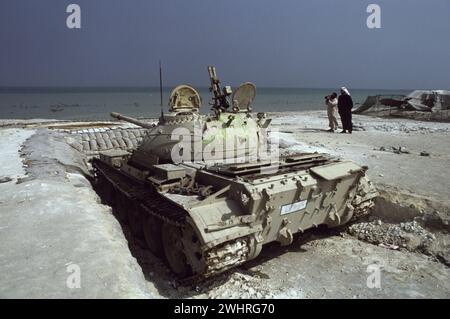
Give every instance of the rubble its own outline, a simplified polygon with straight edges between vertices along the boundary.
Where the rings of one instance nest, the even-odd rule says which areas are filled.
[[[394,147],[392,147],[394,153],[399,154],[410,154],[410,153],[406,147],[400,146],[398,148]]]
[[[383,146],[378,149],[375,148],[374,150],[377,150],[385,152],[391,152],[397,154],[409,154],[411,153],[406,147],[402,146],[395,147],[393,146],[389,148]]]
[[[9,182],[13,180],[11,177],[5,176],[4,177],[0,177],[0,183],[5,183]]]
[[[436,239],[435,235],[423,228],[417,221],[403,222],[399,224],[394,224],[384,223],[380,220],[376,220],[369,222],[358,223],[351,225],[348,229],[348,233],[357,238],[376,245],[385,246],[391,248],[397,246],[412,251],[417,251],[426,252],[432,243]]]
[[[304,295],[300,288],[294,292],[290,290],[288,291],[284,289],[275,289],[269,284],[268,284],[258,276],[254,276],[247,274],[242,269],[242,272],[235,272],[226,277],[224,276],[221,280],[219,286],[216,281],[213,285],[207,285],[202,288],[202,291],[207,293],[207,297],[213,299],[236,299],[240,298],[247,299],[261,299],[284,298],[303,298]]]

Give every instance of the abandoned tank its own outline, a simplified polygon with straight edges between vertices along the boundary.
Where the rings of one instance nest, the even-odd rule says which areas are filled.
[[[229,86],[221,87],[214,67],[208,67],[211,84],[212,102],[211,115],[200,114],[202,101],[198,92],[189,85],[179,85],[170,94],[168,113],[162,113],[157,124],[152,124],[114,113],[113,117],[133,123],[148,129],[141,144],[131,153],[121,150],[103,152],[92,161],[96,184],[102,199],[117,209],[120,219],[128,222],[134,235],[141,238],[155,255],[164,258],[171,270],[180,278],[206,277],[217,274],[257,257],[265,243],[276,241],[283,245],[291,244],[295,234],[320,225],[335,227],[370,213],[377,192],[365,174],[367,169],[350,161],[337,159],[324,154],[303,153],[286,156],[279,156],[276,140],[270,139],[270,121],[264,113],[252,114],[251,104],[257,94],[253,83],[245,83],[233,92]]]

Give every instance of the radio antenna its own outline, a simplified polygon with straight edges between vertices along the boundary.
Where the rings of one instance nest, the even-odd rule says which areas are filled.
[[[162,113],[163,101],[163,97],[162,80],[162,69],[161,60],[159,60],[159,76],[160,92],[160,101],[161,111]]]

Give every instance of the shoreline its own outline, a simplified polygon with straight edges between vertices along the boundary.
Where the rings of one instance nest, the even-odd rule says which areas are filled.
[[[0,118],[0,128],[9,125],[45,124],[55,122],[63,122],[84,123],[97,122],[101,123],[118,122],[110,116],[108,119],[61,119],[49,117],[37,117],[35,118]],[[447,123],[446,121],[440,121],[436,118],[423,116],[415,116],[412,114],[432,114],[432,112],[407,111],[405,112],[398,112],[390,115],[382,112],[378,113],[374,112],[366,114],[353,114],[353,117],[370,118],[377,118],[385,120],[408,120],[420,122]],[[294,116],[311,115],[313,114],[326,112],[326,106],[317,106],[317,107],[305,110],[287,111],[266,111],[267,117]],[[159,114],[156,116],[139,116],[135,118],[145,120],[158,120]],[[255,116],[259,111],[255,110],[251,113]],[[443,113],[450,112],[449,110]],[[202,114],[206,114],[204,111]],[[340,122],[339,117],[338,120]]]

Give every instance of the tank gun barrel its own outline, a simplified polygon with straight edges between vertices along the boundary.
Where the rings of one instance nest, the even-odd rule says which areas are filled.
[[[132,123],[141,127],[146,128],[152,128],[153,126],[152,124],[144,122],[134,118],[120,114],[120,113],[113,112],[109,115],[111,115],[111,117],[131,123]]]

